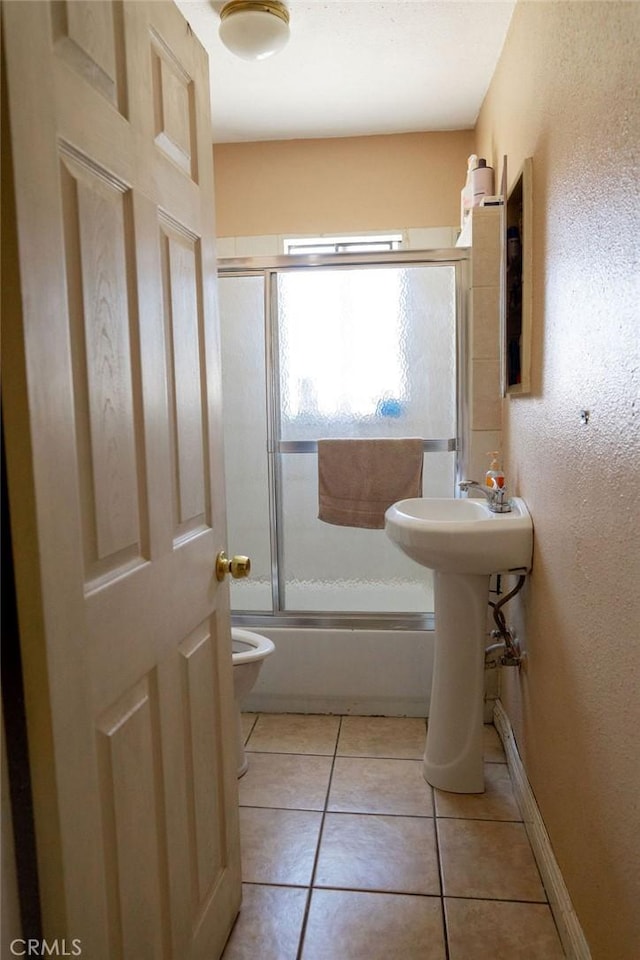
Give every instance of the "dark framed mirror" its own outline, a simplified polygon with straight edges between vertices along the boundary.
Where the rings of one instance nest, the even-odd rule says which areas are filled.
[[[503,208],[503,222],[501,339],[503,395],[529,394],[531,387],[532,268],[532,158],[526,158],[508,193]],[[502,179],[506,179],[506,157]]]

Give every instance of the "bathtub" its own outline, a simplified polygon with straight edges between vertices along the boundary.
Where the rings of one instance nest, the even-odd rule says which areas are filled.
[[[330,629],[262,626],[250,628],[269,637],[275,644],[275,652],[265,663],[254,688],[242,707],[246,712],[311,713],[428,717],[434,650],[434,633],[427,630],[408,631],[355,629]]]

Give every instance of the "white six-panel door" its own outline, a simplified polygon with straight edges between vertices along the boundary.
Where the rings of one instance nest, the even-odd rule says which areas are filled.
[[[3,400],[42,905],[45,936],[78,939],[90,960],[213,960],[219,955],[240,903],[240,878],[228,592],[214,577],[215,556],[225,545],[211,144],[206,56],[173,3],[71,1],[3,3],[3,13],[16,203],[21,310],[5,317]]]

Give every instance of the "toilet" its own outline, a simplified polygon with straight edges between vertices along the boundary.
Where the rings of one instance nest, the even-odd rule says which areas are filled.
[[[256,681],[265,657],[272,653],[275,648],[273,642],[265,636],[246,630],[238,628],[231,629],[234,692],[237,720],[237,774],[238,778],[242,777],[248,769],[248,761],[245,755],[241,716],[241,704],[253,687]]]

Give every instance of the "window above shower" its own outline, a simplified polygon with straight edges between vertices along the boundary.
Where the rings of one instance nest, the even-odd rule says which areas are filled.
[[[286,255],[311,254],[375,253],[392,251],[401,249],[403,245],[403,236],[400,232],[392,234],[367,234],[359,236],[321,237],[316,238],[310,237],[284,240],[284,251]]]

